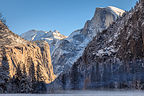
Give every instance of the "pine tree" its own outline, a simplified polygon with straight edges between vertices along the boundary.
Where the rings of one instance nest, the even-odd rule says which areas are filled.
[[[20,86],[21,88],[21,84],[20,84],[22,77],[22,72],[20,68],[20,64],[18,64],[16,70],[15,79],[15,83],[18,89],[17,88],[17,93],[20,93],[21,91]]]
[[[8,78],[10,77],[8,76],[8,71],[5,71],[7,70],[5,66],[2,66],[0,67],[0,93],[6,93],[7,92],[7,85],[9,84],[7,83],[8,82]],[[5,69],[6,69],[6,70]]]
[[[38,63],[37,68],[37,81],[41,81],[41,74],[40,69],[40,65]]]
[[[35,73],[35,67],[33,62],[31,62],[31,65],[29,71],[31,79],[32,77],[32,82],[36,82]]]
[[[44,84],[45,79],[41,71],[40,63],[38,63],[37,68],[37,72],[36,73],[37,77],[36,90],[35,89],[36,93],[42,93],[46,92],[46,87],[45,82]]]
[[[72,86],[73,91],[74,90],[78,88],[79,80],[79,76],[78,78],[79,74],[77,66],[78,68],[78,64],[74,64],[72,68],[71,77],[71,81],[70,79]]]
[[[65,91],[66,87],[66,77],[64,73],[62,76],[62,81],[61,79],[62,83],[62,86]]]
[[[30,84],[32,89],[31,92],[31,93],[35,93],[34,92],[36,88],[36,84],[37,82],[35,76],[35,68],[34,64],[31,57],[30,59],[29,57],[28,61],[30,65],[29,72],[29,79],[31,79],[30,82],[31,80],[31,84]]]
[[[32,89],[31,86],[32,88],[30,80],[27,75],[26,70],[25,64],[23,64],[23,73],[22,78],[20,84],[21,82],[21,93],[30,93]]]
[[[42,73],[41,72],[40,62],[37,66],[37,81],[41,81],[40,82],[45,80],[45,78],[44,78]]]

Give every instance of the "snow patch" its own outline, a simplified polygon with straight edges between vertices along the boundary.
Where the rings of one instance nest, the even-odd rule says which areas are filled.
[[[107,47],[103,49],[98,50],[97,54],[96,52],[96,56],[97,56],[101,57],[105,55],[108,56],[109,56],[113,53],[117,52],[114,48],[114,46],[111,46]]]
[[[142,26],[144,26],[144,22],[143,21]]]
[[[121,9],[117,8],[113,6],[108,6],[108,8],[110,8],[113,12],[114,10],[114,14],[115,12],[118,16],[122,16],[125,11]]]

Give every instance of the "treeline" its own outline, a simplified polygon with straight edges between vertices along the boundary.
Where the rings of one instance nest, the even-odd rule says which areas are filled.
[[[35,69],[35,67],[33,63],[32,64],[31,63],[28,71],[30,72],[26,72],[26,67],[24,63],[22,68],[20,68],[20,64],[17,66],[16,71],[16,72],[13,78],[9,80],[9,81],[10,87],[9,85],[8,90],[14,93],[45,93],[47,89],[46,90],[46,85],[43,81],[43,75],[42,77],[40,70],[41,72],[41,69],[39,63]],[[35,70],[36,69],[38,70]]]

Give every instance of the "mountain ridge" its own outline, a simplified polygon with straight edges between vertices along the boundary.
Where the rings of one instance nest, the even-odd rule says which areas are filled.
[[[116,20],[119,16],[120,15],[125,11],[121,11],[121,10],[122,9],[117,10],[118,11],[120,10],[120,14],[118,15],[109,8],[107,7],[105,8],[96,8],[96,10],[92,19],[87,21],[82,29],[75,31],[70,34],[68,38],[61,40],[57,43],[55,48],[51,55],[52,57],[52,63],[54,67],[54,73],[58,75],[65,70],[68,70],[72,65],[82,54],[84,50],[87,45],[96,35],[98,33],[105,29]]]
[[[56,30],[52,31],[46,31],[38,30],[32,29],[34,30],[31,30],[27,32],[21,34],[20,36],[25,39],[31,41],[45,40],[46,41],[49,43],[51,52],[52,54],[52,52],[55,47],[56,43],[60,40],[67,38],[68,37],[61,34],[60,33],[60,32]]]

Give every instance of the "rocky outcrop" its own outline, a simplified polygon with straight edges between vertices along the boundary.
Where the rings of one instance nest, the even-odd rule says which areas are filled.
[[[68,89],[107,89],[114,88],[125,89],[123,88],[130,89],[144,89],[144,41],[143,37],[144,29],[144,4],[142,0],[140,0],[140,3],[137,3],[135,7],[133,9],[126,13],[109,27],[109,28],[100,33],[98,33],[96,37],[89,43],[83,54],[78,60],[78,61],[73,64],[72,68],[68,71],[63,73],[51,84],[48,86],[54,86],[52,87],[59,90]],[[51,88],[48,90],[52,90]]]
[[[54,71],[56,75],[58,75],[62,72],[70,69],[74,62],[76,62],[79,57],[83,55],[82,54],[84,50],[88,44],[93,38],[94,37],[100,32],[105,29],[111,24],[120,16],[124,13],[124,11],[115,7],[109,6],[110,7],[102,8],[96,8],[95,14],[93,18],[92,19],[87,21],[83,29],[77,30],[72,33],[71,33],[69,37],[60,41],[57,43],[55,48],[53,52],[52,53],[52,63],[54,67]]]
[[[35,44],[31,42],[25,40],[21,38],[13,33],[1,22],[0,23],[0,70],[0,93],[22,93],[20,92],[27,93],[38,92],[42,90],[44,91],[44,89],[39,89],[38,85],[39,86],[50,83],[55,79],[55,76],[53,72],[53,67],[51,63],[50,50],[48,43],[44,42],[36,42]],[[38,84],[40,83],[41,85]]]

